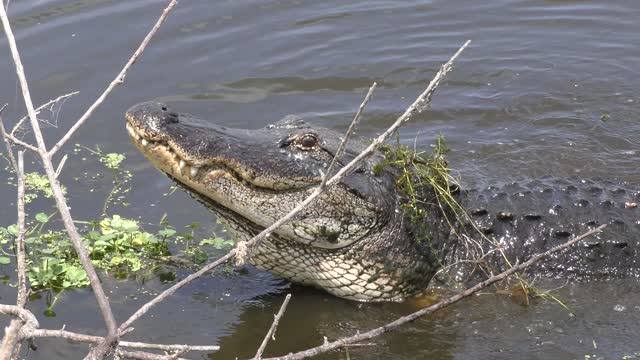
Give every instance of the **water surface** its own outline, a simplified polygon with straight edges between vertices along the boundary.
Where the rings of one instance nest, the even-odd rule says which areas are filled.
[[[380,83],[358,131],[361,136],[372,137],[392,122],[427,84],[442,63],[467,39],[473,40],[435,96],[430,110],[416,117],[402,131],[402,141],[427,150],[441,132],[452,149],[449,160],[466,186],[476,186],[546,175],[612,179],[639,183],[640,113],[638,109],[640,82],[640,4],[636,0],[594,1],[527,0],[465,1],[220,1],[192,0],[180,2],[149,48],[117,90],[62,152],[71,152],[74,141],[91,147],[98,143],[105,152],[124,152],[135,177],[129,207],[116,209],[121,214],[157,222],[165,213],[177,227],[199,220],[206,231],[221,231],[208,211],[180,192],[165,197],[171,182],[156,172],[129,142],[123,125],[123,112],[134,103],[152,99],[170,102],[180,109],[227,126],[258,128],[295,113],[316,124],[343,131],[372,82]],[[567,284],[556,293],[576,312],[574,317],[555,303],[538,302],[528,307],[495,295],[481,295],[374,340],[375,346],[349,349],[351,359],[387,358],[402,359],[586,358],[596,356],[614,360],[640,352],[640,285],[636,279],[616,282]],[[184,289],[136,323],[131,339],[143,341],[219,344],[223,350],[217,354],[190,354],[192,358],[228,358],[252,356],[287,291],[294,297],[267,354],[277,355],[320,344],[324,336],[331,339],[380,325],[412,310],[404,304],[361,304],[337,299],[314,289],[296,287],[251,268],[247,275],[212,274]],[[36,104],[77,89],[81,93],[42,116],[59,127],[47,127],[48,144],[64,132],[114,77],[161,12],[165,2],[154,0],[13,0],[8,7]],[[64,293],[55,318],[40,317],[43,327],[102,333],[101,319],[89,290]],[[122,320],[153,295],[170,285],[153,276],[136,281],[121,281],[103,276],[117,319]],[[98,218],[108,184],[91,185],[73,180],[92,166],[80,160],[66,164],[62,181],[73,189],[70,199],[73,213],[80,219]],[[3,117],[12,121],[24,113],[4,36],[0,38],[0,102],[10,104]],[[78,358],[85,348],[58,340],[39,340],[33,359]],[[14,187],[2,185],[0,197],[8,205],[0,208],[0,224],[14,223]],[[0,286],[1,302],[13,302],[14,289]],[[29,304],[36,314],[42,314],[44,299]],[[328,359],[347,358],[345,351],[323,356]],[[33,206],[51,207],[43,200]],[[562,285],[551,281],[546,287]]]

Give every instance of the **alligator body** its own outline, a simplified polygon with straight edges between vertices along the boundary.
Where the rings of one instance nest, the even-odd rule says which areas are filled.
[[[344,298],[366,301],[399,300],[422,292],[439,271],[455,264],[467,264],[472,254],[486,254],[472,266],[452,267],[447,272],[464,281],[477,266],[485,270],[503,268],[504,256],[472,239],[464,240],[460,230],[473,224],[496,244],[510,261],[522,260],[599,224],[611,223],[607,230],[566,252],[544,262],[533,270],[536,274],[580,278],[637,277],[640,273],[637,261],[640,212],[632,205],[639,199],[638,190],[626,184],[579,180],[559,181],[552,178],[505,184],[481,190],[458,191],[456,200],[469,210],[469,223],[457,222],[435,201],[433,188],[422,187],[420,206],[425,214],[420,224],[410,221],[402,207],[407,200],[396,184],[397,172],[390,166],[374,173],[374,167],[384,159],[382,153],[376,153],[345,177],[341,183],[331,187],[304,211],[249,252],[249,261],[255,266],[297,283],[312,285]],[[343,135],[327,129],[314,128],[293,116],[262,129],[250,130],[227,128],[175,112],[164,104],[149,102],[134,106],[126,112],[127,130],[134,143],[149,160],[195,198],[216,213],[237,240],[247,240],[291,210],[319,185]],[[347,148],[340,162],[346,164],[365,147],[354,139]],[[424,237],[429,241],[415,241]]]

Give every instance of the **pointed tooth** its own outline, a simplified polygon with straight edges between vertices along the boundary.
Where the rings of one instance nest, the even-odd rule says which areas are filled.
[[[126,124],[126,128],[128,131],[132,131],[133,129],[130,123],[127,122]]]
[[[137,140],[140,140],[141,138],[141,136],[137,133],[135,133],[135,136]]]
[[[143,138],[141,141],[141,143],[143,146],[147,146],[149,144],[148,140],[147,140]]]
[[[192,166],[190,170],[190,175],[191,177],[195,177],[197,174],[199,170],[199,167],[193,166]]]
[[[185,160],[180,160],[179,165],[179,169],[182,170],[187,164]]]

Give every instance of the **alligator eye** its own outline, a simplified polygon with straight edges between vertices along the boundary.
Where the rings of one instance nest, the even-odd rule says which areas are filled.
[[[305,134],[300,141],[300,143],[303,147],[307,148],[311,148],[315,146],[316,145],[318,141],[316,137],[315,136],[310,134]]]

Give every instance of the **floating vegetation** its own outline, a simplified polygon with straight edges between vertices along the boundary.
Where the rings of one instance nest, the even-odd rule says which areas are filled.
[[[78,221],[80,232],[94,267],[103,270],[120,279],[147,275],[160,267],[175,266],[185,267],[202,263],[219,250],[229,250],[235,245],[234,241],[220,237],[215,234],[204,238],[198,230],[201,223],[194,222],[178,230],[164,219],[158,224],[143,224],[138,220],[130,219],[118,214],[107,215],[107,210],[117,205],[127,206],[126,195],[130,192],[131,172],[123,166],[126,159],[125,154],[113,153],[103,153],[99,148],[91,149],[76,144],[75,156],[86,150],[102,165],[102,172],[94,175],[85,174],[86,179],[100,181],[110,178],[113,186],[106,199],[102,209],[102,215],[98,220]],[[27,279],[32,293],[47,292],[48,307],[45,314],[55,315],[52,308],[63,291],[89,286],[89,280],[65,230],[59,222],[53,220],[56,213],[39,212],[28,221],[25,237]],[[0,226],[0,266],[15,264],[14,242],[18,234],[17,225]],[[29,203],[40,197],[49,198],[53,195],[48,179],[43,175],[35,172],[26,174],[26,197]],[[156,229],[151,232],[144,228]]]

